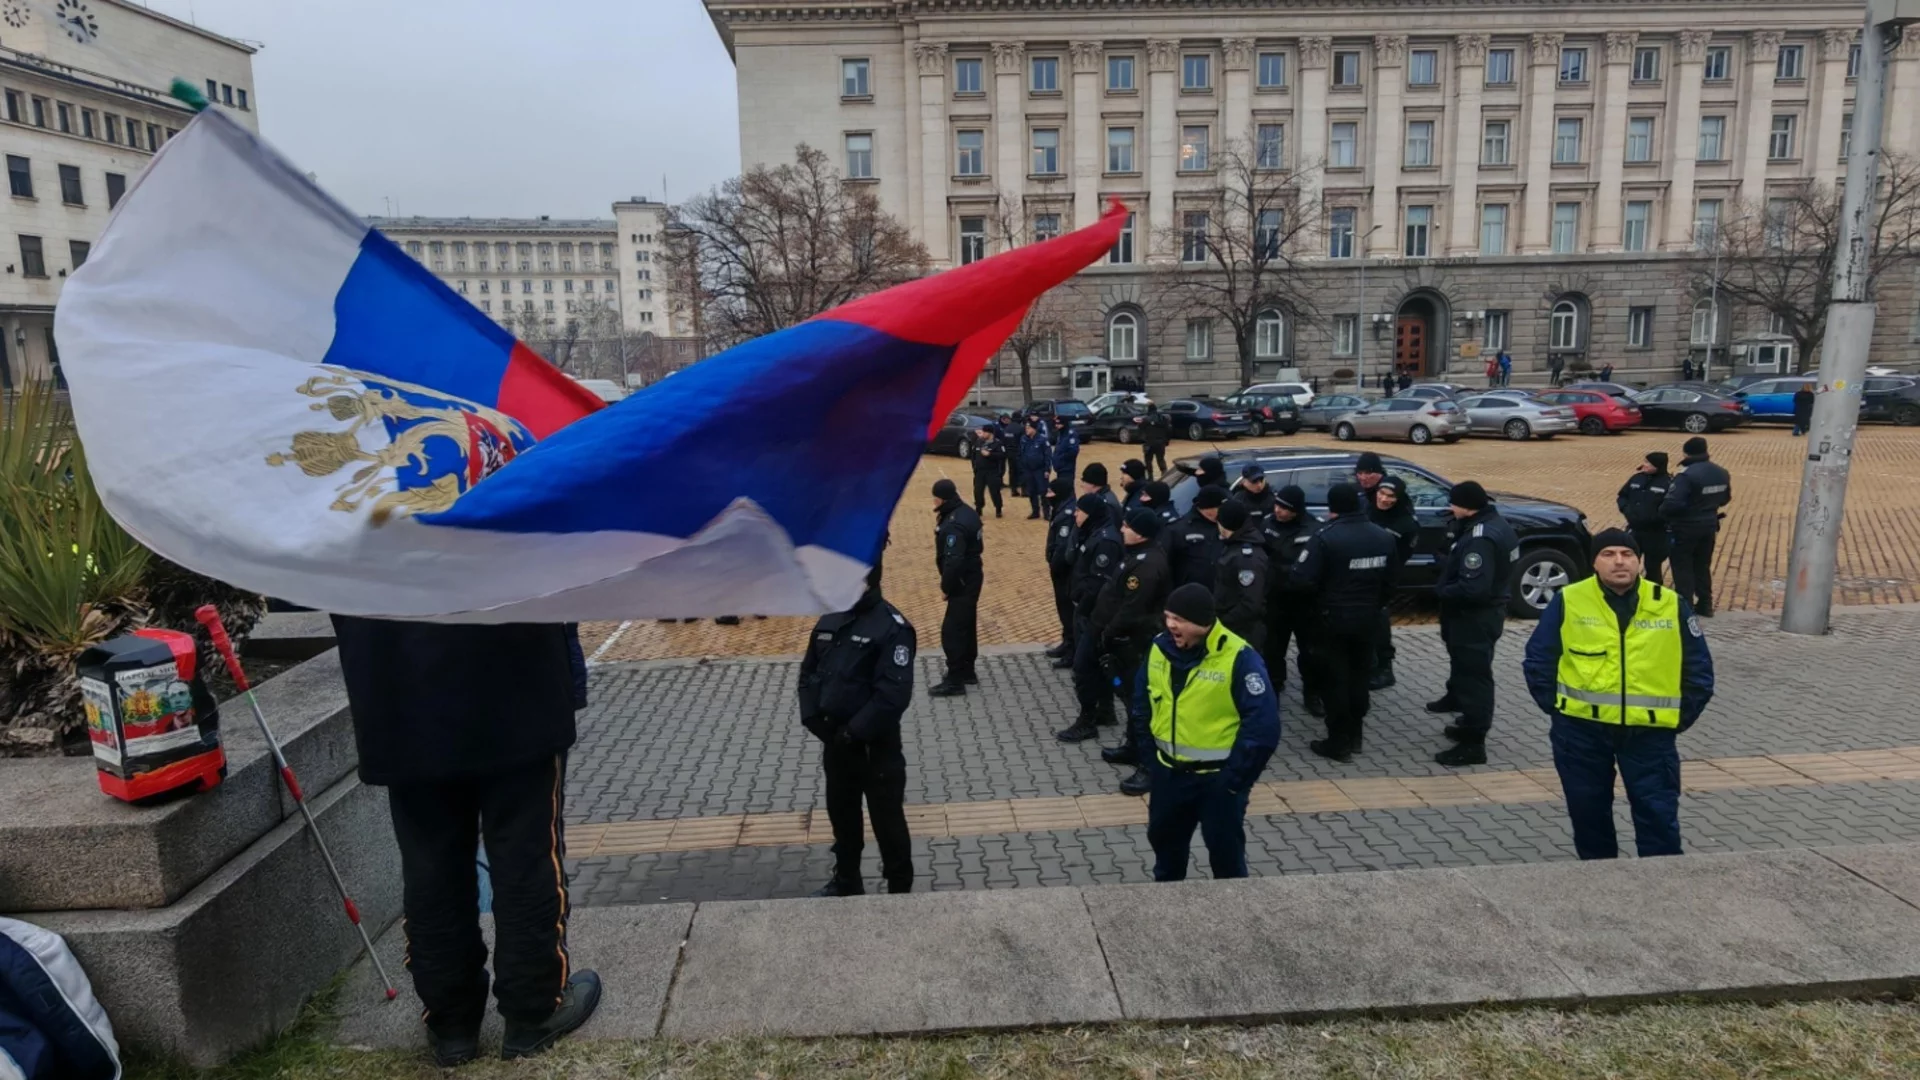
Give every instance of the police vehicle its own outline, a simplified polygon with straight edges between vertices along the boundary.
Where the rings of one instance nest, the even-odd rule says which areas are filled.
[[[1516,617],[1537,618],[1560,589],[1591,574],[1589,555],[1590,535],[1584,514],[1575,507],[1519,494],[1492,492],[1496,507],[1518,534],[1522,545],[1508,610]],[[1398,586],[1406,593],[1429,593],[1434,588],[1451,545],[1449,499],[1452,482],[1423,467],[1401,459],[1381,455],[1387,471],[1404,479],[1421,529]],[[1302,487],[1312,513],[1324,518],[1328,490],[1336,483],[1353,482],[1358,452],[1310,447],[1252,447],[1217,451],[1229,477],[1238,477],[1242,465],[1258,462],[1272,490],[1292,484]],[[1192,475],[1201,457],[1180,458],[1161,480],[1169,485],[1177,511],[1185,515],[1199,486]]]

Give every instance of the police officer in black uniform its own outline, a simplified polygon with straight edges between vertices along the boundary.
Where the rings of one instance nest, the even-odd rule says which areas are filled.
[[[1370,705],[1368,686],[1378,614],[1391,595],[1394,536],[1368,520],[1356,484],[1333,484],[1328,493],[1329,521],[1306,541],[1304,559],[1295,563],[1290,574],[1299,586],[1316,591],[1320,616],[1315,651],[1324,681],[1327,738],[1309,743],[1313,753],[1343,763],[1362,748],[1363,722]]]
[[[1222,552],[1217,561],[1213,592],[1218,620],[1257,651],[1263,651],[1267,635],[1267,603],[1269,588],[1270,562],[1259,522],[1252,517],[1246,504],[1236,499],[1223,504],[1218,513],[1217,524],[1222,540]]]
[[[1256,463],[1246,463],[1241,470],[1241,482],[1234,494],[1235,499],[1246,506],[1253,521],[1257,523],[1271,514],[1275,496],[1267,482],[1263,467]]]
[[[1384,475],[1374,490],[1372,501],[1366,506],[1370,520],[1393,533],[1396,539],[1396,557],[1393,568],[1396,581],[1411,554],[1419,532],[1419,525],[1403,479],[1394,475]],[[1397,654],[1392,641],[1390,612],[1384,606],[1380,612],[1376,634],[1375,669],[1369,678],[1369,690],[1379,690],[1394,686],[1396,682],[1393,670],[1393,661]]]
[[[1164,473],[1168,468],[1166,451],[1171,435],[1171,418],[1160,411],[1157,404],[1150,403],[1140,425],[1140,432],[1145,454],[1145,463],[1150,470],[1154,470],[1157,461],[1157,473]]]
[[[1029,521],[1043,518],[1043,499],[1046,492],[1048,471],[1051,458],[1051,446],[1042,429],[1043,421],[1036,417],[1026,420],[1024,432],[1018,444],[1018,467],[1021,478],[1020,490],[1030,501]]]
[[[1657,583],[1662,582],[1664,565],[1670,553],[1666,524],[1660,510],[1673,479],[1668,472],[1669,456],[1664,452],[1654,451],[1647,454],[1643,462],[1618,493],[1617,506],[1640,548],[1643,562],[1643,576]]]
[[[1208,485],[1201,488],[1195,496],[1189,513],[1175,525],[1168,547],[1175,588],[1185,584],[1199,584],[1211,590],[1215,582],[1215,570],[1222,544],[1217,524],[1218,512],[1228,497],[1225,487]]]
[[[1053,507],[1049,522],[1045,550],[1057,616],[1061,626],[1061,643],[1046,651],[1055,668],[1071,668],[1074,647],[1074,609],[1071,597],[1071,580],[1077,541],[1075,521],[1076,507],[1072,497],[1072,481],[1066,476],[1056,476],[1049,483],[1049,502]]]
[[[983,515],[989,493],[997,517],[1002,515],[1002,478],[1007,466],[1007,443],[988,426],[976,430],[977,440],[972,450],[973,486],[973,502],[976,515]]]
[[[1145,464],[1137,459],[1129,459],[1122,464],[1121,469],[1124,479],[1122,483],[1122,512],[1127,513],[1138,507],[1144,492],[1143,487],[1148,473]]]
[[[1080,490],[1082,494],[1096,494],[1108,503],[1110,512],[1108,520],[1117,531],[1124,511],[1120,499],[1110,488],[1108,479],[1109,474],[1104,464],[1099,462],[1093,462],[1082,468]]]
[[[866,591],[851,609],[822,617],[815,625],[799,674],[798,695],[802,726],[821,740],[826,803],[834,837],[835,872],[814,897],[861,895],[865,891],[861,868],[864,845],[863,799],[879,849],[888,893],[909,893],[914,876],[908,825],[904,814],[905,770],[900,721],[911,702],[917,637],[913,626],[880,594],[881,566],[877,561],[868,575]]]
[[[1297,667],[1304,705],[1316,717],[1324,716],[1324,705],[1318,670],[1311,654],[1311,634],[1318,615],[1315,595],[1294,585],[1291,570],[1304,553],[1306,542],[1322,524],[1308,512],[1304,491],[1297,485],[1287,485],[1277,489],[1273,513],[1261,523],[1270,565],[1266,647],[1263,654],[1276,687],[1285,686],[1285,658],[1290,637],[1298,641]]]
[[[976,683],[978,603],[983,583],[983,529],[979,515],[962,502],[953,481],[943,478],[935,483],[931,492],[936,500],[936,566],[947,605],[941,628],[941,642],[946,661],[946,676],[928,692],[932,697],[963,696],[967,684]]]
[[[1445,696],[1427,705],[1428,711],[1460,713],[1460,720],[1442,732],[1457,745],[1436,754],[1435,761],[1448,767],[1481,764],[1486,762],[1485,739],[1491,725],[1494,706],[1493,655],[1503,628],[1520,544],[1516,533],[1498,512],[1480,483],[1468,481],[1453,486],[1449,499],[1455,520],[1455,539],[1435,591],[1441,605],[1441,635],[1448,652],[1450,670]]]
[[[1015,424],[1011,414],[1000,413],[996,427],[996,437],[1002,446],[1006,485],[1013,497],[1020,497],[1024,492],[1018,460],[1018,444],[1023,429]]]
[[[1724,509],[1732,501],[1729,472],[1709,459],[1707,439],[1695,436],[1683,445],[1682,469],[1672,480],[1660,509],[1670,531],[1674,589],[1702,618],[1714,615],[1711,562]]]
[[[1122,532],[1124,547],[1119,569],[1103,587],[1090,622],[1102,642],[1099,666],[1106,684],[1114,687],[1124,703],[1133,700],[1134,682],[1140,675],[1149,645],[1163,626],[1164,603],[1172,588],[1166,553],[1156,542],[1161,520],[1144,507],[1128,513]],[[1119,745],[1102,749],[1102,758],[1110,763],[1139,765],[1147,759],[1149,731],[1130,721]],[[1120,784],[1123,794],[1142,796],[1151,788],[1149,775],[1139,767]]]
[[[1092,626],[1092,617],[1102,589],[1113,576],[1121,561],[1123,541],[1114,521],[1115,514],[1107,498],[1096,490],[1082,495],[1077,503],[1076,534],[1079,538],[1070,587],[1076,617],[1074,634],[1073,679],[1080,710],[1073,724],[1055,735],[1063,742],[1079,742],[1095,736],[1098,726],[1114,723],[1112,688],[1100,669],[1102,641]]]
[[[1157,542],[1164,550],[1171,530],[1179,520],[1179,514],[1173,505],[1169,485],[1159,481],[1148,481],[1142,488],[1141,506],[1154,512],[1163,525]]]

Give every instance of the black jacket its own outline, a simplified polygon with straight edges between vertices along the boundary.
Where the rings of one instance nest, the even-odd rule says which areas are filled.
[[[1172,426],[1170,417],[1166,413],[1155,410],[1147,413],[1142,418],[1140,435],[1144,445],[1164,447],[1170,440]]]
[[[1376,501],[1368,504],[1368,519],[1393,534],[1396,542],[1395,562],[1393,567],[1396,577],[1411,555],[1420,531],[1419,522],[1409,501],[1404,497],[1389,511],[1379,511]]]
[[[1257,493],[1243,485],[1235,490],[1233,497],[1247,507],[1250,519],[1255,522],[1265,517],[1271,516],[1277,495],[1272,485],[1268,484]]]
[[[1008,456],[1008,446],[1002,438],[996,436],[983,441],[976,439],[972,449],[971,463],[976,476],[989,477],[1004,472]]]
[[[1074,505],[1069,501],[1063,502],[1050,519],[1045,547],[1045,557],[1051,573],[1057,576],[1069,572],[1073,564],[1077,543]]]
[[[1090,618],[1091,627],[1100,635],[1100,653],[1110,653],[1125,650],[1141,653],[1163,626],[1165,600],[1172,588],[1165,552],[1151,542],[1124,548],[1118,568],[1102,587]]]
[[[1684,458],[1682,471],[1674,477],[1661,507],[1661,515],[1675,534],[1704,534],[1718,531],[1720,511],[1731,502],[1730,476],[1725,469],[1714,463],[1706,456]]]
[[[1669,473],[1663,471],[1651,474],[1635,472],[1617,494],[1617,506],[1629,528],[1636,531],[1664,531],[1665,523],[1661,515],[1661,506],[1668,492],[1672,479]]]
[[[852,609],[824,616],[816,623],[800,670],[798,694],[802,725],[826,742],[851,741],[897,746],[900,741],[900,721],[912,698],[917,635],[912,625],[874,590],[869,590]]]
[[[982,526],[979,516],[973,509],[957,501],[949,501],[938,509],[938,523],[936,531],[936,565],[943,595],[952,596],[980,587],[983,579],[982,568],[983,543]]]
[[[1298,626],[1312,617],[1316,609],[1316,600],[1312,593],[1294,581],[1292,571],[1304,554],[1308,539],[1322,527],[1323,522],[1309,514],[1302,514],[1287,523],[1270,516],[1262,522],[1262,536],[1268,551],[1270,573],[1269,578],[1268,617],[1270,626]]]
[[[1519,556],[1519,537],[1496,509],[1489,507],[1457,523],[1458,531],[1436,586],[1436,594],[1443,607],[1472,608],[1503,608],[1511,594],[1512,575]]]
[[[1213,591],[1218,619],[1230,630],[1258,648],[1263,647],[1270,589],[1270,561],[1263,534],[1257,524],[1251,520],[1224,543],[1222,553],[1216,562],[1216,574]]]
[[[1358,514],[1338,516],[1314,532],[1305,543],[1305,558],[1295,563],[1290,573],[1295,588],[1315,591],[1319,615],[1328,628],[1341,634],[1371,633],[1392,594],[1396,543],[1392,534]]]
[[[1073,573],[1068,592],[1077,613],[1083,616],[1091,616],[1102,589],[1112,577],[1121,560],[1123,543],[1119,530],[1104,517],[1097,522],[1091,518],[1079,529],[1080,541],[1074,557]]]
[[[1176,523],[1166,535],[1169,559],[1175,587],[1191,583],[1202,584],[1211,590],[1215,581],[1215,567],[1223,544],[1216,522],[1204,516],[1197,508]]]
[[[361,781],[371,785],[398,785],[482,778],[544,760],[569,749],[576,739],[573,661],[567,631],[559,624],[442,624],[334,615],[333,620],[355,733]]]

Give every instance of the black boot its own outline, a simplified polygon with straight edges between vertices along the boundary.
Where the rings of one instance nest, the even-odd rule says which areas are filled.
[[[476,1060],[480,1056],[479,1029],[454,1033],[438,1033],[428,1028],[428,1039],[435,1064],[442,1068],[454,1068]]]
[[[1056,732],[1056,738],[1060,741],[1070,743],[1078,743],[1095,738],[1098,732],[1095,724],[1089,718],[1081,717],[1071,726]]]
[[[1109,764],[1124,766],[1137,766],[1139,763],[1136,751],[1131,743],[1124,743],[1117,746],[1103,748],[1101,752],[1102,760]]]
[[[1073,648],[1072,643],[1064,641],[1044,651],[1049,659],[1058,659],[1071,655]]]
[[[1434,760],[1443,766],[1457,767],[1486,764],[1487,758],[1483,737],[1476,734],[1448,749],[1435,754]]]
[[[1317,696],[1312,696],[1304,698],[1304,707],[1309,714],[1316,718],[1324,718],[1326,714],[1323,699]]]
[[[1369,690],[1375,691],[1393,687],[1396,683],[1391,662],[1380,665],[1369,678],[1368,684]]]
[[[1456,702],[1451,696],[1445,696],[1441,698],[1425,704],[1426,711],[1433,713],[1456,713],[1462,711]]]
[[[1345,746],[1329,738],[1310,742],[1309,749],[1315,754],[1340,763],[1347,763],[1351,761],[1351,754]]]
[[[962,683],[943,680],[929,689],[929,697],[945,697],[964,696],[966,692],[965,685]]]
[[[1066,655],[1054,660],[1050,667],[1057,670],[1065,670],[1070,669],[1075,665],[1070,655]]]
[[[836,876],[809,895],[815,898],[843,897],[865,895],[864,883],[858,879],[844,879]]]
[[[717,625],[730,626],[740,625],[741,617],[733,614],[728,616],[717,617],[713,620]]]
[[[1444,728],[1442,733],[1444,737],[1456,743],[1465,741],[1472,737],[1473,733],[1458,724],[1449,724]]]
[[[1131,774],[1120,782],[1120,790],[1122,794],[1135,797],[1144,796],[1150,791],[1151,785],[1150,777],[1145,769],[1137,769]]]
[[[563,991],[560,1003],[549,1018],[537,1025],[522,1025],[507,1021],[501,1053],[502,1058],[510,1060],[532,1055],[546,1049],[559,1039],[581,1027],[591,1016],[597,1007],[601,994],[600,980],[592,970],[576,972]]]
[[[1117,716],[1110,706],[1100,710],[1096,713],[1095,722],[1096,726],[1104,727],[1117,725],[1118,721]]]

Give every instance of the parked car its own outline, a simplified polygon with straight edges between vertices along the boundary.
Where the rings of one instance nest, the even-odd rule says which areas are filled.
[[[1296,406],[1303,408],[1315,400],[1316,395],[1309,384],[1298,382],[1275,382],[1251,385],[1240,393],[1247,394],[1285,394],[1292,398]]]
[[[1092,412],[1086,403],[1075,399],[1044,399],[1028,403],[1019,415],[1024,416],[1037,414],[1047,419],[1056,426],[1063,420],[1076,427],[1082,426],[1091,418]]]
[[[952,455],[965,459],[971,456],[975,440],[974,431],[994,423],[995,415],[990,410],[952,412],[945,424],[934,433],[927,443],[926,452]]]
[[[1290,436],[1298,432],[1301,426],[1300,411],[1291,395],[1281,392],[1268,392],[1248,390],[1227,397],[1222,404],[1229,410],[1246,412],[1249,422],[1249,436],[1256,437],[1272,432]]]
[[[1860,419],[1889,421],[1904,426],[1920,426],[1920,376],[1870,376],[1864,380]]]
[[[1251,424],[1245,413],[1232,410],[1222,401],[1203,398],[1175,400],[1164,406],[1162,411],[1170,416],[1172,434],[1196,441],[1212,438],[1231,437],[1251,432]]]
[[[1546,439],[1576,430],[1576,421],[1572,410],[1541,401],[1531,395],[1509,392],[1467,396],[1454,404],[1467,418],[1467,434],[1484,435],[1499,435],[1514,441],[1524,441],[1535,437]]]
[[[1144,405],[1126,402],[1112,404],[1094,412],[1090,420],[1079,430],[1083,441],[1107,439],[1124,444],[1135,443],[1141,441],[1141,426],[1147,411]]]
[[[607,379],[579,379],[574,380],[602,401],[610,404],[624,399],[628,394],[618,383]]]
[[[1791,421],[1793,416],[1793,397],[1803,387],[1815,387],[1815,382],[1810,377],[1795,377],[1775,378],[1753,383],[1731,392],[1733,398],[1744,403],[1755,420],[1770,420]]]
[[[1128,402],[1143,406],[1151,403],[1151,399],[1146,393],[1130,391],[1111,391],[1098,397],[1087,403],[1091,414],[1097,414],[1103,409],[1113,405]]]
[[[1537,395],[1539,400],[1573,410],[1578,430],[1587,435],[1601,435],[1615,433],[1639,425],[1641,421],[1640,408],[1629,399],[1591,390],[1571,390],[1550,390]]]
[[[1739,390],[1763,381],[1781,377],[1777,374],[1761,373],[1743,373],[1730,376],[1717,381],[1713,385],[1728,392]]]
[[[1701,384],[1666,384],[1637,392],[1631,397],[1641,410],[1643,424],[1650,427],[1671,427],[1697,434],[1722,431],[1746,423],[1750,416],[1745,404],[1726,393],[1713,390]]]
[[[1560,589],[1589,574],[1589,535],[1585,516],[1575,507],[1522,495],[1495,492],[1495,504],[1520,537],[1520,553],[1508,610],[1517,617],[1536,619]],[[1413,552],[1397,580],[1400,590],[1413,593],[1431,592],[1450,547],[1449,480],[1425,468],[1397,458],[1383,458],[1388,472],[1405,479],[1420,529]],[[1242,465],[1257,462],[1265,469],[1269,486],[1300,485],[1313,514],[1324,515],[1328,490],[1334,483],[1351,482],[1358,454],[1346,450],[1288,445],[1226,450],[1220,454],[1229,477],[1237,477]],[[1199,458],[1180,459],[1162,479],[1171,487],[1175,508],[1185,514],[1199,486],[1192,475]]]
[[[1342,415],[1333,423],[1332,434],[1341,441],[1378,438],[1399,439],[1422,445],[1437,439],[1448,443],[1457,442],[1467,431],[1467,418],[1452,401],[1394,397]]]
[[[1580,381],[1564,385],[1561,389],[1578,390],[1591,390],[1619,397],[1630,399],[1642,389],[1615,382],[1589,381]]]
[[[1409,398],[1425,400],[1454,400],[1478,392],[1471,388],[1456,384],[1428,382],[1429,383],[1415,383],[1391,396],[1395,398]]]
[[[1325,431],[1330,431],[1334,422],[1342,415],[1373,404],[1379,399],[1376,394],[1339,393],[1317,396],[1311,404],[1300,410],[1302,427]]]

